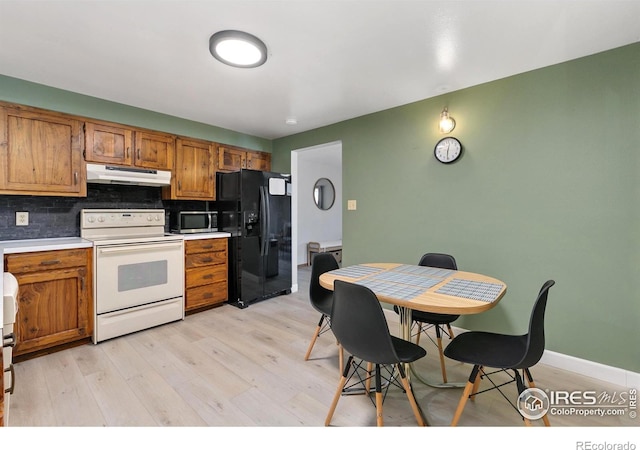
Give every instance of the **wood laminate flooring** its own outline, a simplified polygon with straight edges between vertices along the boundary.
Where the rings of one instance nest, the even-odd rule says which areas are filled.
[[[80,346],[15,364],[16,388],[11,400],[10,427],[102,426],[117,427],[223,427],[322,427],[338,382],[339,373],[336,341],[330,333],[320,336],[308,362],[303,359],[319,317],[308,301],[309,268],[299,270],[300,291],[260,302],[243,310],[227,305],[188,316],[183,320],[99,343]],[[496,391],[480,394],[475,402],[468,402],[459,426],[523,426],[520,416]],[[432,388],[414,380],[413,386],[416,397],[431,426],[448,426],[463,390]],[[586,390],[616,392],[629,391],[621,386],[605,384],[594,379],[539,364],[531,370],[538,387],[543,389]],[[340,398],[332,423],[335,427],[376,426],[375,407],[365,395],[348,395]],[[397,388],[391,388],[384,404],[385,426],[416,426],[415,420],[405,395]],[[606,427],[637,426],[638,422],[627,417],[587,417],[568,415],[550,417],[552,426]],[[417,369],[438,377],[440,372],[437,349],[423,337],[428,356],[419,362]],[[465,381],[470,371],[470,366],[448,361],[449,380]],[[398,317],[391,310],[387,315],[391,331],[398,335]],[[516,398],[515,385],[506,388]]]

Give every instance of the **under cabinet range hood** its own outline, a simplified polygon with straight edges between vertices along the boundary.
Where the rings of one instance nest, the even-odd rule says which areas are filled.
[[[87,183],[114,184],[149,186],[166,186],[170,185],[171,175],[170,171],[148,169],[130,168],[117,166],[87,163]]]

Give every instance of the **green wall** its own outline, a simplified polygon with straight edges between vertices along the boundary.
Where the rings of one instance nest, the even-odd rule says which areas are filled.
[[[458,324],[464,328],[526,333],[530,311],[540,286],[548,279],[554,279],[547,311],[547,349],[640,373],[640,43],[625,47],[530,72],[284,138],[273,142],[273,160],[280,170],[290,170],[290,151],[341,139],[343,146],[343,257],[346,264],[369,262],[415,262],[426,251],[452,253],[462,270],[477,271],[506,281],[509,291],[497,307],[487,313],[461,318]],[[452,134],[460,139],[465,149],[462,158],[451,166],[437,163],[432,149],[442,136],[437,130],[437,118],[445,105],[458,123]],[[346,211],[347,199],[357,199],[357,211]]]
[[[240,133],[234,131],[147,110],[50,87],[18,79],[0,75],[0,100],[62,112],[71,114],[129,125],[227,144],[240,146],[248,149],[271,152],[272,141],[265,139]],[[220,105],[212,105],[213,109]]]

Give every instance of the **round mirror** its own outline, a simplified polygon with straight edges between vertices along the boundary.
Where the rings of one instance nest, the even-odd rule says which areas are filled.
[[[326,210],[330,209],[333,205],[335,200],[335,191],[334,187],[332,183],[329,179],[325,178],[319,178],[316,182],[313,189],[313,195],[314,201],[317,207],[322,210]]]

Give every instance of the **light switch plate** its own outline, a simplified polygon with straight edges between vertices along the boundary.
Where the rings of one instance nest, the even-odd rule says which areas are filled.
[[[355,210],[357,209],[357,205],[356,200],[348,200],[347,210]]]
[[[29,222],[29,213],[27,212],[16,212],[16,226],[28,226]]]

